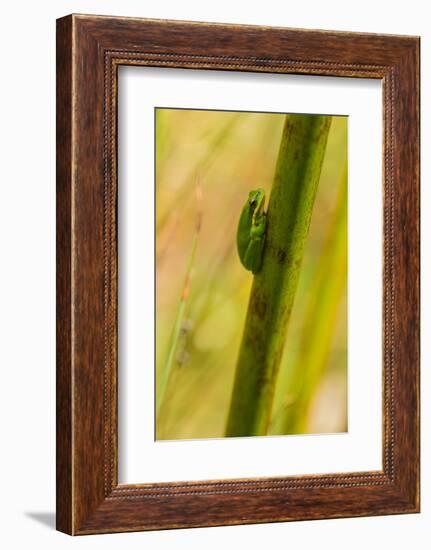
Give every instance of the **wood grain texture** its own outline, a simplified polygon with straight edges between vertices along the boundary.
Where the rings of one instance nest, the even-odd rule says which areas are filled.
[[[72,207],[71,196],[72,144],[71,116],[72,94],[72,52],[71,27],[67,20],[59,20],[57,24],[57,57],[56,61],[57,77],[56,97],[57,103],[57,113],[56,144],[57,150],[56,173],[56,209],[57,213],[56,226],[56,267],[57,271],[56,290],[56,340],[57,344],[56,411],[56,436],[57,440],[56,455],[57,470],[56,483],[56,515],[57,529],[67,532],[72,532],[73,497],[72,492],[72,376],[72,350],[71,346],[72,332],[71,318],[72,310],[71,265],[72,257],[71,242]]]
[[[419,69],[419,38],[261,27],[72,15],[57,21],[57,469],[57,529],[74,534],[249,523],[415,512],[419,510]],[[199,482],[118,485],[117,470],[117,136],[117,67],[124,64],[223,70],[377,78],[382,80],[384,111],[384,195],[383,336],[383,471],[373,472]]]

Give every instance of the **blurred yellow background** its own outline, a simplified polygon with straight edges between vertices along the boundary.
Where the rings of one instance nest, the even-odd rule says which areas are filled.
[[[180,333],[175,345],[173,367],[156,422],[156,439],[182,439],[223,437],[252,279],[252,274],[241,265],[236,250],[236,231],[240,213],[250,190],[263,186],[269,197],[285,114],[164,109],[156,109],[156,383],[159,388],[171,346],[171,336],[176,320],[194,240],[197,245]],[[347,117],[334,117],[330,132],[296,296],[277,385],[269,434],[320,433],[347,431],[347,196],[341,188],[347,184],[343,174],[347,160]],[[203,222],[198,233],[195,227],[200,216]],[[196,198],[197,181],[201,192],[201,201]]]

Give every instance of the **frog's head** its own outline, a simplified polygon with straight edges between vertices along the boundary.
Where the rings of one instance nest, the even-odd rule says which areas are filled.
[[[263,208],[265,199],[265,192],[262,188],[258,188],[258,189],[250,191],[249,196],[249,203],[253,210],[261,208]]]

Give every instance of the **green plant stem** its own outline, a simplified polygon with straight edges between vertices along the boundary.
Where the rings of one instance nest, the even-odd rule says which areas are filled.
[[[184,287],[187,291],[183,291],[180,300],[174,325],[170,339],[167,358],[162,372],[157,395],[157,414],[160,411],[172,370],[179,337],[184,320],[184,317],[188,295],[188,290],[190,282],[190,273],[193,265],[197,243],[197,235],[195,235],[193,239],[192,250],[189,261]]]
[[[284,413],[281,434],[297,434],[306,432],[309,408],[313,397],[328,363],[332,343],[336,331],[340,304],[345,292],[347,277],[347,163],[340,183],[340,189],[332,223],[316,271],[313,286],[310,292],[310,299],[302,332],[303,336],[299,345],[299,353],[292,368],[287,389],[289,404]]]
[[[267,214],[267,232],[262,269],[254,277],[238,360],[225,436],[239,436],[266,435],[269,425],[275,385],[284,346],[287,327],[293,305],[302,259],[331,122],[331,116],[288,115],[285,120]]]
[[[166,391],[171,375],[180,334],[184,321],[187,300],[189,296],[193,269],[196,255],[197,245],[202,223],[202,191],[199,176],[196,185],[196,194],[197,210],[195,230],[192,242],[191,250],[186,270],[184,282],[176,317],[169,344],[167,357],[161,374],[156,397],[156,405],[157,417],[159,414],[162,406]]]

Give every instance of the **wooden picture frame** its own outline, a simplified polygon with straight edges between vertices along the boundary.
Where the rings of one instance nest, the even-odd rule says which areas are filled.
[[[108,17],[72,15],[57,20],[57,529],[72,535],[82,534],[405,513],[419,512],[419,38],[415,37]],[[383,469],[378,471],[271,478],[119,485],[117,473],[117,266],[116,215],[117,179],[117,69],[119,65],[208,69],[381,79],[383,86],[384,180],[383,325]]]

